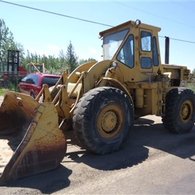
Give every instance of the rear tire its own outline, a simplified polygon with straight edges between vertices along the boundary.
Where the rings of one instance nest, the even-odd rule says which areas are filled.
[[[187,89],[175,88],[171,90],[170,90],[167,95],[166,97],[165,114],[162,119],[165,128],[166,128],[171,132],[180,134],[182,133],[186,133],[192,130],[195,120],[195,96],[192,90]]]
[[[124,92],[119,89],[112,87],[98,87],[100,88],[95,88],[86,93],[80,100],[75,109],[73,119],[73,128],[80,144],[85,148],[95,153],[102,154],[109,153],[118,150],[121,145],[127,137],[130,128],[132,127],[134,118],[134,111],[133,104],[131,100]]]

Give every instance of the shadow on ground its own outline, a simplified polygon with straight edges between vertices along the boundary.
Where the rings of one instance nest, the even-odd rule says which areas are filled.
[[[67,163],[74,162],[79,163],[83,163],[93,168],[100,170],[116,170],[120,169],[134,166],[140,164],[146,160],[149,156],[149,149],[152,148],[160,150],[165,152],[185,159],[187,158],[195,162],[195,146],[195,127],[190,133],[183,135],[178,135],[169,133],[163,126],[161,123],[153,123],[155,121],[142,118],[137,120],[134,126],[127,139],[126,143],[122,146],[121,150],[111,154],[103,155],[98,155],[92,154],[78,148],[73,151],[68,151],[67,156],[65,157],[63,162],[64,166],[61,166],[56,170],[41,174],[31,177],[19,180],[13,183],[9,184],[9,186],[20,187],[25,187],[37,189],[44,193],[51,193],[67,187],[70,185],[70,180],[68,179],[71,174],[73,170],[63,167],[65,166],[69,167]]]
[[[187,158],[194,161],[195,149],[194,144],[195,146],[195,127],[190,133],[186,134],[179,135],[177,134],[173,134],[167,131],[161,123],[156,123],[152,120],[147,119],[143,118],[139,118],[141,119],[137,120],[126,142],[120,150],[114,153],[105,155],[96,155],[81,151],[72,152],[67,154],[68,159],[66,158],[64,162],[65,164],[70,159],[78,163],[84,163],[94,168],[102,170],[115,170],[119,169],[133,166],[141,163],[147,159],[149,155],[149,147],[163,151],[167,153],[172,154],[181,158]]]
[[[54,192],[58,191],[65,188],[69,186],[70,184],[69,176],[71,175],[72,171],[73,170],[70,170],[61,165],[56,169],[45,173],[44,173],[17,180],[18,181],[9,182],[11,183],[7,184],[7,187],[14,187],[31,188],[36,189],[40,191],[45,194],[50,194]]]

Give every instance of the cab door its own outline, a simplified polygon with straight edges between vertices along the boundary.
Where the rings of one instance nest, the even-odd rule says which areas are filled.
[[[147,30],[141,29],[140,32],[140,63],[141,69],[148,72],[152,72],[153,63],[152,62],[152,32],[151,32]]]
[[[157,40],[156,36],[153,35],[152,31],[146,30],[145,29],[141,29],[140,32],[140,53],[139,57],[140,59],[140,63],[141,71],[153,73],[156,73],[159,65],[159,58],[160,56],[158,51]]]

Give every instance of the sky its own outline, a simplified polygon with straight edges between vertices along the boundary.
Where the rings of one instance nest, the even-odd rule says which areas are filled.
[[[195,69],[195,0],[163,0],[159,1],[155,0],[122,0],[118,1],[106,0],[54,0],[7,0],[7,1],[23,5],[46,10],[70,16],[114,26],[127,21],[132,20],[140,19],[142,23],[150,24],[161,28],[160,37],[161,62],[164,63],[164,38],[161,37],[168,36],[175,39],[190,41],[194,43],[172,40],[170,42],[170,63],[173,64],[186,66],[191,70]],[[58,56],[60,50],[66,50],[71,40],[76,54],[80,59],[94,58],[98,60],[102,60],[102,41],[99,37],[99,32],[100,32],[109,28],[108,26],[95,24],[64,17],[27,9],[4,3],[0,0],[0,18],[4,20],[7,25],[14,36],[15,41],[23,45],[25,51],[28,50],[33,53]]]

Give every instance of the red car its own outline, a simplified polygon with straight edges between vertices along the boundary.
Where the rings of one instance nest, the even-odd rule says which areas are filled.
[[[21,81],[18,86],[20,92],[25,93],[30,95],[34,98],[35,98],[42,88],[43,84],[46,84],[50,87],[56,84],[60,77],[60,75],[47,74],[39,73],[32,73],[30,74],[29,74],[21,80]]]

